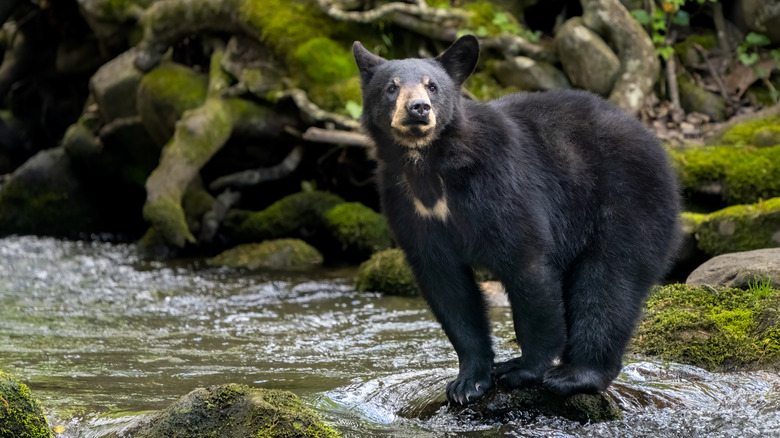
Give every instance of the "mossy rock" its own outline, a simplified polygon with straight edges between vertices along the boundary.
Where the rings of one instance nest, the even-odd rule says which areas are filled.
[[[358,272],[355,286],[358,291],[371,291],[382,292],[390,295],[415,296],[420,294],[413,272],[407,262],[403,251],[399,249],[389,249],[373,254],[371,258],[361,264]]]
[[[303,270],[322,265],[323,256],[313,247],[298,239],[279,239],[266,241],[260,243],[244,244],[225,251],[207,261],[208,265],[238,267],[253,270],[263,269],[276,270]]]
[[[724,201],[731,205],[750,203],[763,199],[780,196],[780,145],[767,148],[756,148],[749,146],[720,146],[692,147],[684,149],[671,149],[669,152],[678,171],[683,188],[687,191],[695,193],[719,193]]]
[[[648,301],[646,311],[631,347],[633,351],[667,360],[693,365],[716,371],[767,369],[780,369],[780,319],[778,312],[780,305],[780,290],[765,288],[749,290],[703,287],[693,287],[682,284],[674,284],[654,289]]]
[[[763,117],[739,123],[725,130],[721,135],[717,137],[718,141],[723,144],[740,145],[752,145],[758,147],[774,146],[780,144],[780,116],[772,115],[767,117]]]
[[[713,256],[728,253],[775,247],[780,246],[780,197],[754,204],[733,206],[711,213],[702,218],[698,218],[699,224],[695,226],[695,234],[698,247],[708,255]]]
[[[137,107],[144,125],[155,142],[159,145],[165,144],[174,133],[175,124],[181,117],[184,111],[198,107],[205,101],[208,87],[208,77],[180,64],[172,63],[164,63],[142,77],[137,94]]]
[[[290,195],[274,203],[264,210],[248,215],[239,228],[238,233],[245,241],[259,241],[284,237],[296,237],[304,235],[309,235],[324,228],[325,223],[324,216],[328,210],[344,202],[339,196],[321,191],[313,191],[311,192],[302,192]]]
[[[31,158],[16,170],[0,189],[0,235],[15,234],[37,234],[70,237],[76,237],[81,233],[99,232],[103,227],[102,218],[97,207],[84,193],[84,188],[74,174],[70,160],[63,147],[43,150]]]
[[[384,217],[361,203],[353,202],[340,204],[327,211],[324,216],[327,229],[339,243],[341,251],[347,259],[365,259],[373,253],[390,248],[392,242],[391,233]]]
[[[54,436],[50,428],[43,410],[38,400],[32,396],[28,386],[12,375],[0,371],[0,438],[50,438]]]
[[[727,105],[726,100],[722,97],[696,85],[691,79],[684,75],[681,75],[677,77],[679,88],[681,105],[686,112],[696,112],[709,115],[712,120],[720,122],[725,120],[725,113]]]
[[[190,438],[275,437],[334,438],[340,435],[325,424],[293,394],[287,391],[266,389],[255,389],[244,385],[228,384],[224,385],[197,389],[186,395],[164,410],[154,415],[146,422],[133,431],[130,435],[137,438]]]

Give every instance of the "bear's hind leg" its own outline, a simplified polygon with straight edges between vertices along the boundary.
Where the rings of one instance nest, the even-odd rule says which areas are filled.
[[[560,395],[570,395],[578,393],[595,393],[606,388],[622,369],[622,357],[641,311],[642,300],[653,283],[639,262],[631,262],[630,258],[623,258],[619,263],[613,258],[592,252],[588,255],[583,255],[573,269],[564,285],[564,302],[568,335],[565,349],[561,359],[561,364],[548,370],[545,374],[543,383],[546,388]]]
[[[546,371],[552,366],[554,360],[560,356],[564,348],[566,338],[565,323],[561,298],[561,285],[557,275],[553,274],[549,268],[539,268],[532,274],[519,275],[503,281],[511,304],[514,326],[521,353],[520,357],[496,364],[493,372],[499,385],[510,388],[520,388],[540,384]]]

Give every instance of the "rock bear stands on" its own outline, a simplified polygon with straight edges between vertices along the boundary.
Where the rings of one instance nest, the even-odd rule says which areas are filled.
[[[661,278],[670,263],[678,238],[678,188],[664,150],[638,121],[594,95],[579,90],[515,94],[482,104],[461,98],[461,86],[475,68],[480,50],[475,37],[465,35],[435,59],[387,60],[372,54],[357,41],[352,48],[361,74],[364,106],[363,125],[376,145],[379,185],[384,213],[415,274],[426,301],[459,355],[459,376],[446,387],[449,401],[464,405],[482,397],[495,381],[501,386],[518,387],[539,384],[560,395],[603,390],[619,374],[623,355],[650,287]],[[511,303],[514,325],[522,356],[495,365],[484,298],[473,276],[473,267],[486,267],[503,283]]]

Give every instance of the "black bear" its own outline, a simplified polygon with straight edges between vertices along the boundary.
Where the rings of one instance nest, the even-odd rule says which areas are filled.
[[[677,247],[679,199],[678,186],[664,150],[637,120],[585,90],[513,94],[482,104],[461,97],[461,86],[475,68],[480,51],[476,37],[463,36],[437,58],[388,60],[372,54],[356,41],[352,49],[361,75],[364,107],[362,123],[375,144],[379,187],[383,211],[430,307],[454,347],[459,359],[459,376],[447,385],[447,396],[451,403],[468,404],[483,396],[495,380],[500,386],[519,387],[539,384],[560,395],[603,390],[621,372],[623,352],[633,332],[646,294],[665,272]],[[484,298],[474,278],[473,267],[485,267],[503,283],[510,301],[521,357],[495,364]]]

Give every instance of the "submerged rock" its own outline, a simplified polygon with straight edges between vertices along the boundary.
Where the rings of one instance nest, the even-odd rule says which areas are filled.
[[[369,291],[382,292],[389,295],[412,296],[419,296],[419,290],[413,273],[405,258],[403,251],[399,249],[389,249],[373,254],[371,258],[360,265],[355,286],[358,291]]]
[[[706,286],[692,287],[682,283],[657,288],[649,298],[645,314],[630,348],[640,354],[660,357],[660,359],[698,366],[713,371],[723,371],[765,369],[775,370],[780,368],[780,290],[774,289],[765,284],[759,284],[747,290],[728,288],[714,288]]]
[[[293,394],[287,391],[251,388],[245,385],[229,384],[197,389],[186,395],[164,410],[156,414],[128,435],[138,438],[199,438],[203,437],[220,438],[251,437],[289,437],[314,438],[339,437],[338,433],[326,425]]]
[[[728,287],[746,289],[754,285],[764,282],[776,289],[780,289],[780,248],[769,248],[742,252],[725,254],[712,258],[697,268],[688,277],[685,283],[691,286],[708,285],[714,287]]]
[[[0,371],[0,437],[5,438],[17,437],[34,438],[51,438],[53,435],[43,410],[37,399],[33,397],[28,387],[17,378],[12,375]]]
[[[322,255],[314,248],[301,240],[295,239],[279,239],[250,244],[244,244],[228,250],[206,261],[209,265],[237,267],[253,270],[261,269],[284,270],[300,270],[307,269],[321,265],[323,261]]]

